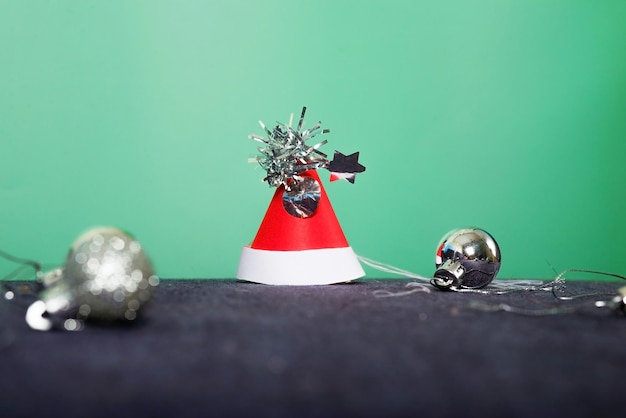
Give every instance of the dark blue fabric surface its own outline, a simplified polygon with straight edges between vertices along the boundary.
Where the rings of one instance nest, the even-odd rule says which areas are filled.
[[[522,316],[504,312],[484,312],[467,307],[472,299],[492,304],[503,303],[534,309],[564,305],[547,292],[494,296],[435,291],[396,297],[376,297],[375,290],[406,291],[407,280],[365,280],[352,284],[316,287],[273,287],[228,280],[164,280],[139,321],[130,326],[88,326],[81,332],[35,332],[25,327],[22,310],[5,301],[0,308],[0,416],[141,417],[149,416],[362,417],[446,416],[455,417],[614,417],[623,415],[623,387],[626,368],[626,317],[591,308],[583,313],[542,317]],[[615,291],[622,283],[571,282],[568,292]]]

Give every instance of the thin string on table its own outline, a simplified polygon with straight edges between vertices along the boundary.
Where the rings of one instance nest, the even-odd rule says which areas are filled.
[[[18,274],[29,267],[33,269],[35,273],[37,288],[40,284],[43,276],[41,263],[28,259],[15,256],[0,249],[0,257],[11,262],[18,264],[18,267],[13,270],[0,279],[0,286],[2,289],[2,294],[0,295],[3,299],[10,300],[14,298],[16,294],[15,288],[7,283],[7,281],[18,277]]]
[[[540,280],[512,280],[510,281],[496,280],[489,284],[487,288],[481,289],[457,288],[450,289],[453,291],[461,293],[469,293],[491,295],[502,295],[517,292],[555,291],[553,290],[564,287],[565,280],[560,279],[556,279],[545,283]]]
[[[550,308],[538,309],[535,310],[515,307],[504,303],[496,304],[489,304],[474,300],[469,303],[470,308],[488,312],[492,312],[501,311],[523,315],[530,316],[543,316],[577,312],[577,308],[569,307]]]
[[[469,305],[472,308],[488,312],[502,311],[517,314],[529,316],[543,316],[563,314],[570,314],[580,312],[593,305],[586,303],[578,304],[574,306],[564,306],[551,308],[531,309],[521,308],[502,303],[498,304],[488,304],[477,301],[471,301]],[[607,308],[616,311],[619,309],[624,310],[624,299],[614,292],[597,292],[563,296],[557,294],[557,290],[562,290],[565,286],[555,286],[551,288],[554,298],[560,301],[570,301],[593,297],[606,296],[614,296],[609,300],[598,300],[594,301],[593,306],[597,308]],[[618,278],[626,281],[626,276],[613,273],[586,269],[567,269],[558,274],[553,283],[559,281],[563,282],[563,276],[573,272],[593,274]]]
[[[378,261],[357,255],[357,257],[362,263],[379,271],[387,273],[390,273],[418,280],[423,282],[411,282],[405,285],[409,290],[398,292],[392,292],[388,290],[380,289],[373,292],[376,297],[393,297],[404,296],[418,292],[430,293],[431,289],[429,283],[431,279],[419,275]]]
[[[505,281],[497,280],[491,283],[487,289],[475,289],[453,288],[449,290],[461,293],[472,293],[498,295],[523,291],[549,291],[562,286],[564,282],[560,277],[550,282],[544,283],[540,280],[507,280]],[[393,292],[386,290],[378,290],[373,293],[377,296],[381,297],[404,296],[418,292],[430,293],[432,286],[430,285],[432,278],[427,277],[384,263],[358,255],[357,258],[364,264],[379,271],[398,275],[417,280],[417,282],[411,282],[405,285],[409,290],[398,292]]]
[[[594,274],[603,276],[619,278],[619,279],[626,280],[626,277],[618,274],[613,273],[594,270],[586,269],[566,269],[557,275],[556,280],[562,279],[566,274],[574,272],[583,273]],[[614,293],[608,292],[599,292],[583,294],[567,296],[559,296],[555,291],[559,289],[553,288],[552,292],[555,298],[566,301],[567,300],[572,300],[589,297],[596,297],[605,295],[614,295]]]
[[[0,257],[11,262],[18,264],[18,267],[2,277],[0,280],[0,322],[4,320],[3,315],[9,308],[9,302],[16,298],[17,295],[28,294],[32,292],[32,287],[28,288],[28,292],[17,291],[15,287],[8,284],[6,281],[16,278],[24,270],[31,267],[35,272],[35,276],[39,285],[42,275],[42,271],[41,264],[35,261],[14,256],[4,251],[0,250]],[[15,334],[4,323],[0,323],[0,351],[12,345],[15,340]],[[22,304],[21,297],[17,306]]]

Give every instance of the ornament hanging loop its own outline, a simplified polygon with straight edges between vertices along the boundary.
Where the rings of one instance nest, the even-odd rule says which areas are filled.
[[[463,266],[460,261],[448,259],[441,265],[437,269],[434,274],[434,278],[430,282],[432,285],[441,290],[452,290],[457,287],[456,285],[460,283],[463,276],[466,272],[466,270]]]

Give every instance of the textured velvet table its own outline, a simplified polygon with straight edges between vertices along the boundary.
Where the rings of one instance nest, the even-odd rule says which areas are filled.
[[[29,330],[23,322],[22,311],[4,300],[1,307],[0,362],[0,416],[143,417],[217,416],[308,417],[415,417],[438,416],[468,417],[616,417],[624,414],[624,386],[626,370],[626,317],[595,308],[573,314],[540,317],[477,310],[469,307],[470,300],[534,309],[583,303],[556,301],[550,292],[522,293],[496,296],[445,292],[417,293],[392,297],[379,297],[376,290],[399,292],[407,290],[407,280],[364,280],[351,284],[320,287],[272,287],[229,280],[164,280],[138,322],[130,326],[89,326],[80,332],[38,332]],[[614,291],[624,283],[568,282],[568,293]]]

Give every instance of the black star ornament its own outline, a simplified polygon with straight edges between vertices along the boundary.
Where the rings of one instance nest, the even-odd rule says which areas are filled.
[[[349,155],[345,155],[338,151],[335,150],[333,160],[328,164],[328,169],[331,173],[330,182],[342,179],[349,181],[350,183],[354,183],[356,174],[364,172],[366,168],[358,162],[359,151]]]

